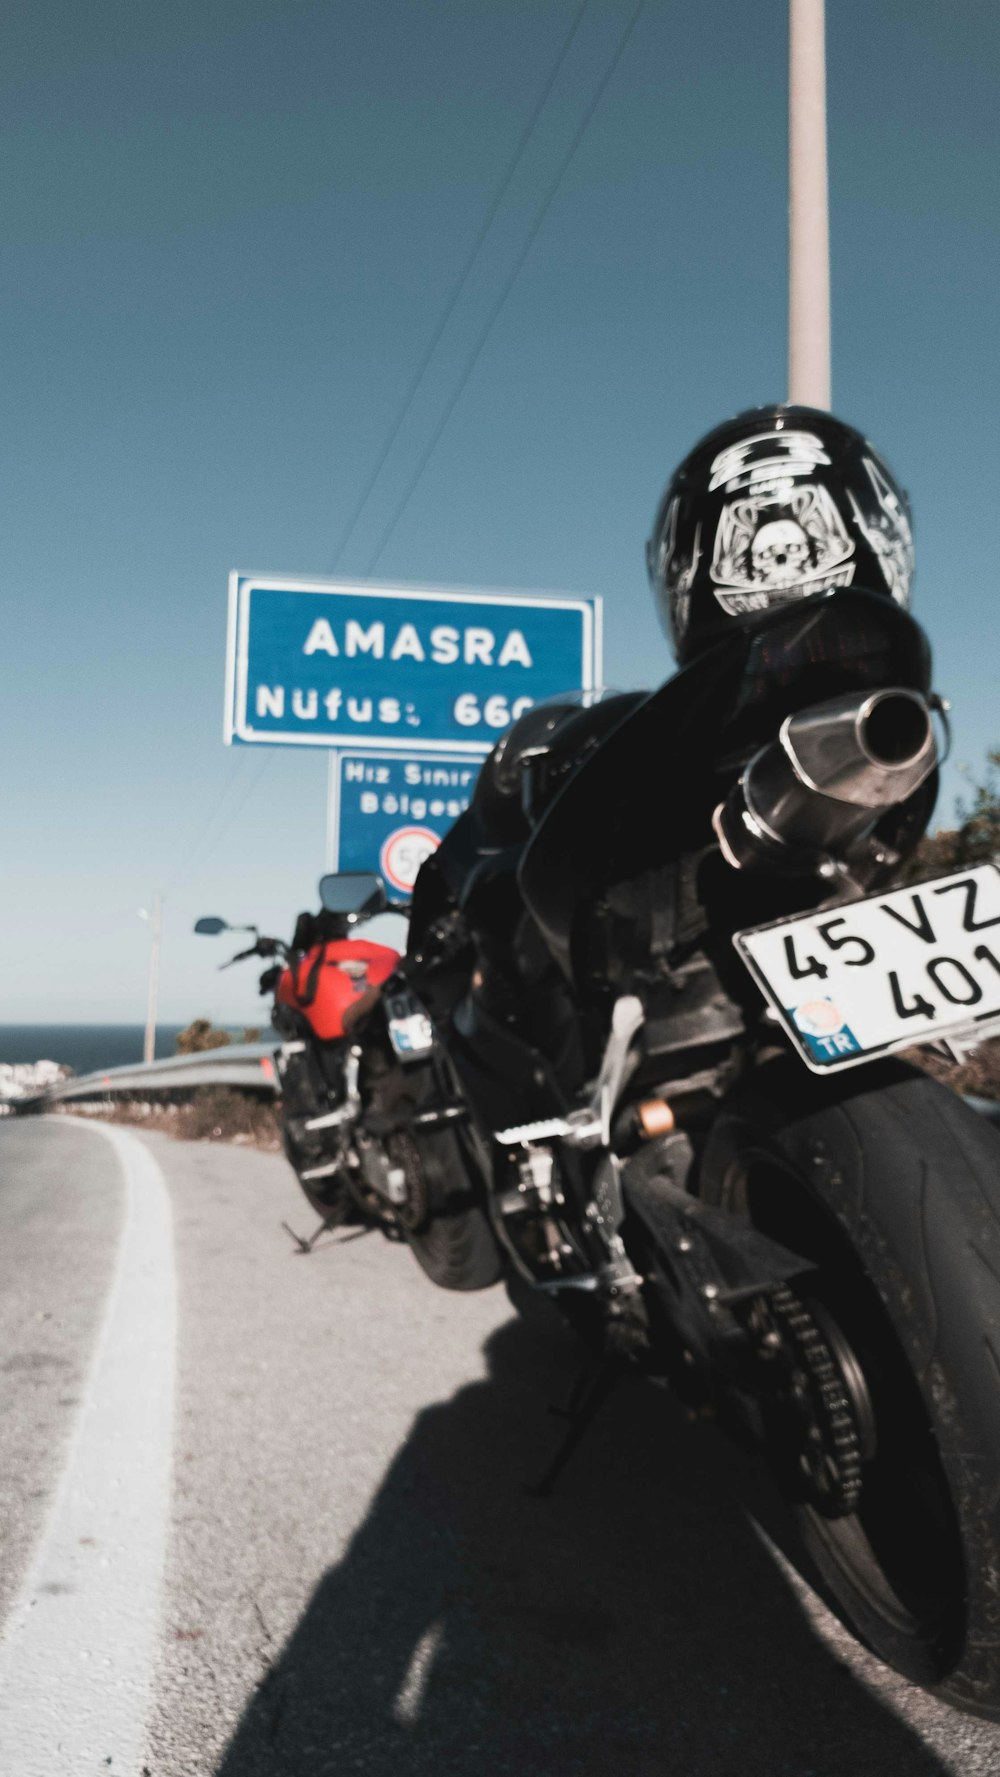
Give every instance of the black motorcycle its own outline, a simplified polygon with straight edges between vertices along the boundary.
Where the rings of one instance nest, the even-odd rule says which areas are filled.
[[[989,864],[931,883],[892,887],[934,807],[937,758],[929,653],[921,630],[898,604],[845,587],[770,612],[700,657],[657,692],[541,706],[516,723],[484,766],[472,805],[419,874],[406,958],[354,1038],[349,1114],[327,1124],[325,1163],[359,1201],[377,1202],[437,1285],[468,1291],[505,1279],[517,1303],[540,1296],[557,1306],[605,1365],[646,1369],[766,1455],[832,1597],[860,1637],[900,1672],[965,1707],[1000,1715],[1000,1140],[988,1123],[895,1050],[919,1042],[969,1043],[1000,1010],[1000,873]]]

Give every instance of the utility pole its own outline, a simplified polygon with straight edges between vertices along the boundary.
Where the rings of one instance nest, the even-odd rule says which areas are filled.
[[[154,895],[152,914],[141,908],[139,914],[150,926],[151,942],[148,981],[147,1011],[143,1057],[144,1063],[151,1063],[155,1058],[155,1050],[162,905],[162,896],[158,890]]]
[[[789,402],[828,409],[831,399],[830,306],[824,0],[789,0]]]

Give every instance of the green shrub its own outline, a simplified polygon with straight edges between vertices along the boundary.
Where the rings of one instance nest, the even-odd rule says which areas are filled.
[[[194,1020],[176,1036],[176,1053],[181,1055],[205,1052],[230,1045],[232,1038],[228,1032],[215,1026],[207,1019],[199,1018]]]

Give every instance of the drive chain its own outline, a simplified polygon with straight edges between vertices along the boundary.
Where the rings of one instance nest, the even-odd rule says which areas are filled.
[[[805,1304],[786,1286],[782,1284],[769,1293],[769,1303],[792,1365],[792,1397],[805,1434],[798,1460],[816,1504],[825,1516],[840,1517],[855,1511],[863,1486],[861,1443],[856,1416],[837,1362]]]

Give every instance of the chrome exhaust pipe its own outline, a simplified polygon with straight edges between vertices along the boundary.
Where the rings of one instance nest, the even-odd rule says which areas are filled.
[[[734,788],[714,812],[713,825],[723,854],[735,869],[768,867],[786,872],[811,870],[844,852],[874,826],[881,815],[910,796],[931,773],[937,762],[937,748],[927,699],[904,688],[886,688],[872,692],[849,694],[785,718],[777,738],[753,756]]]

